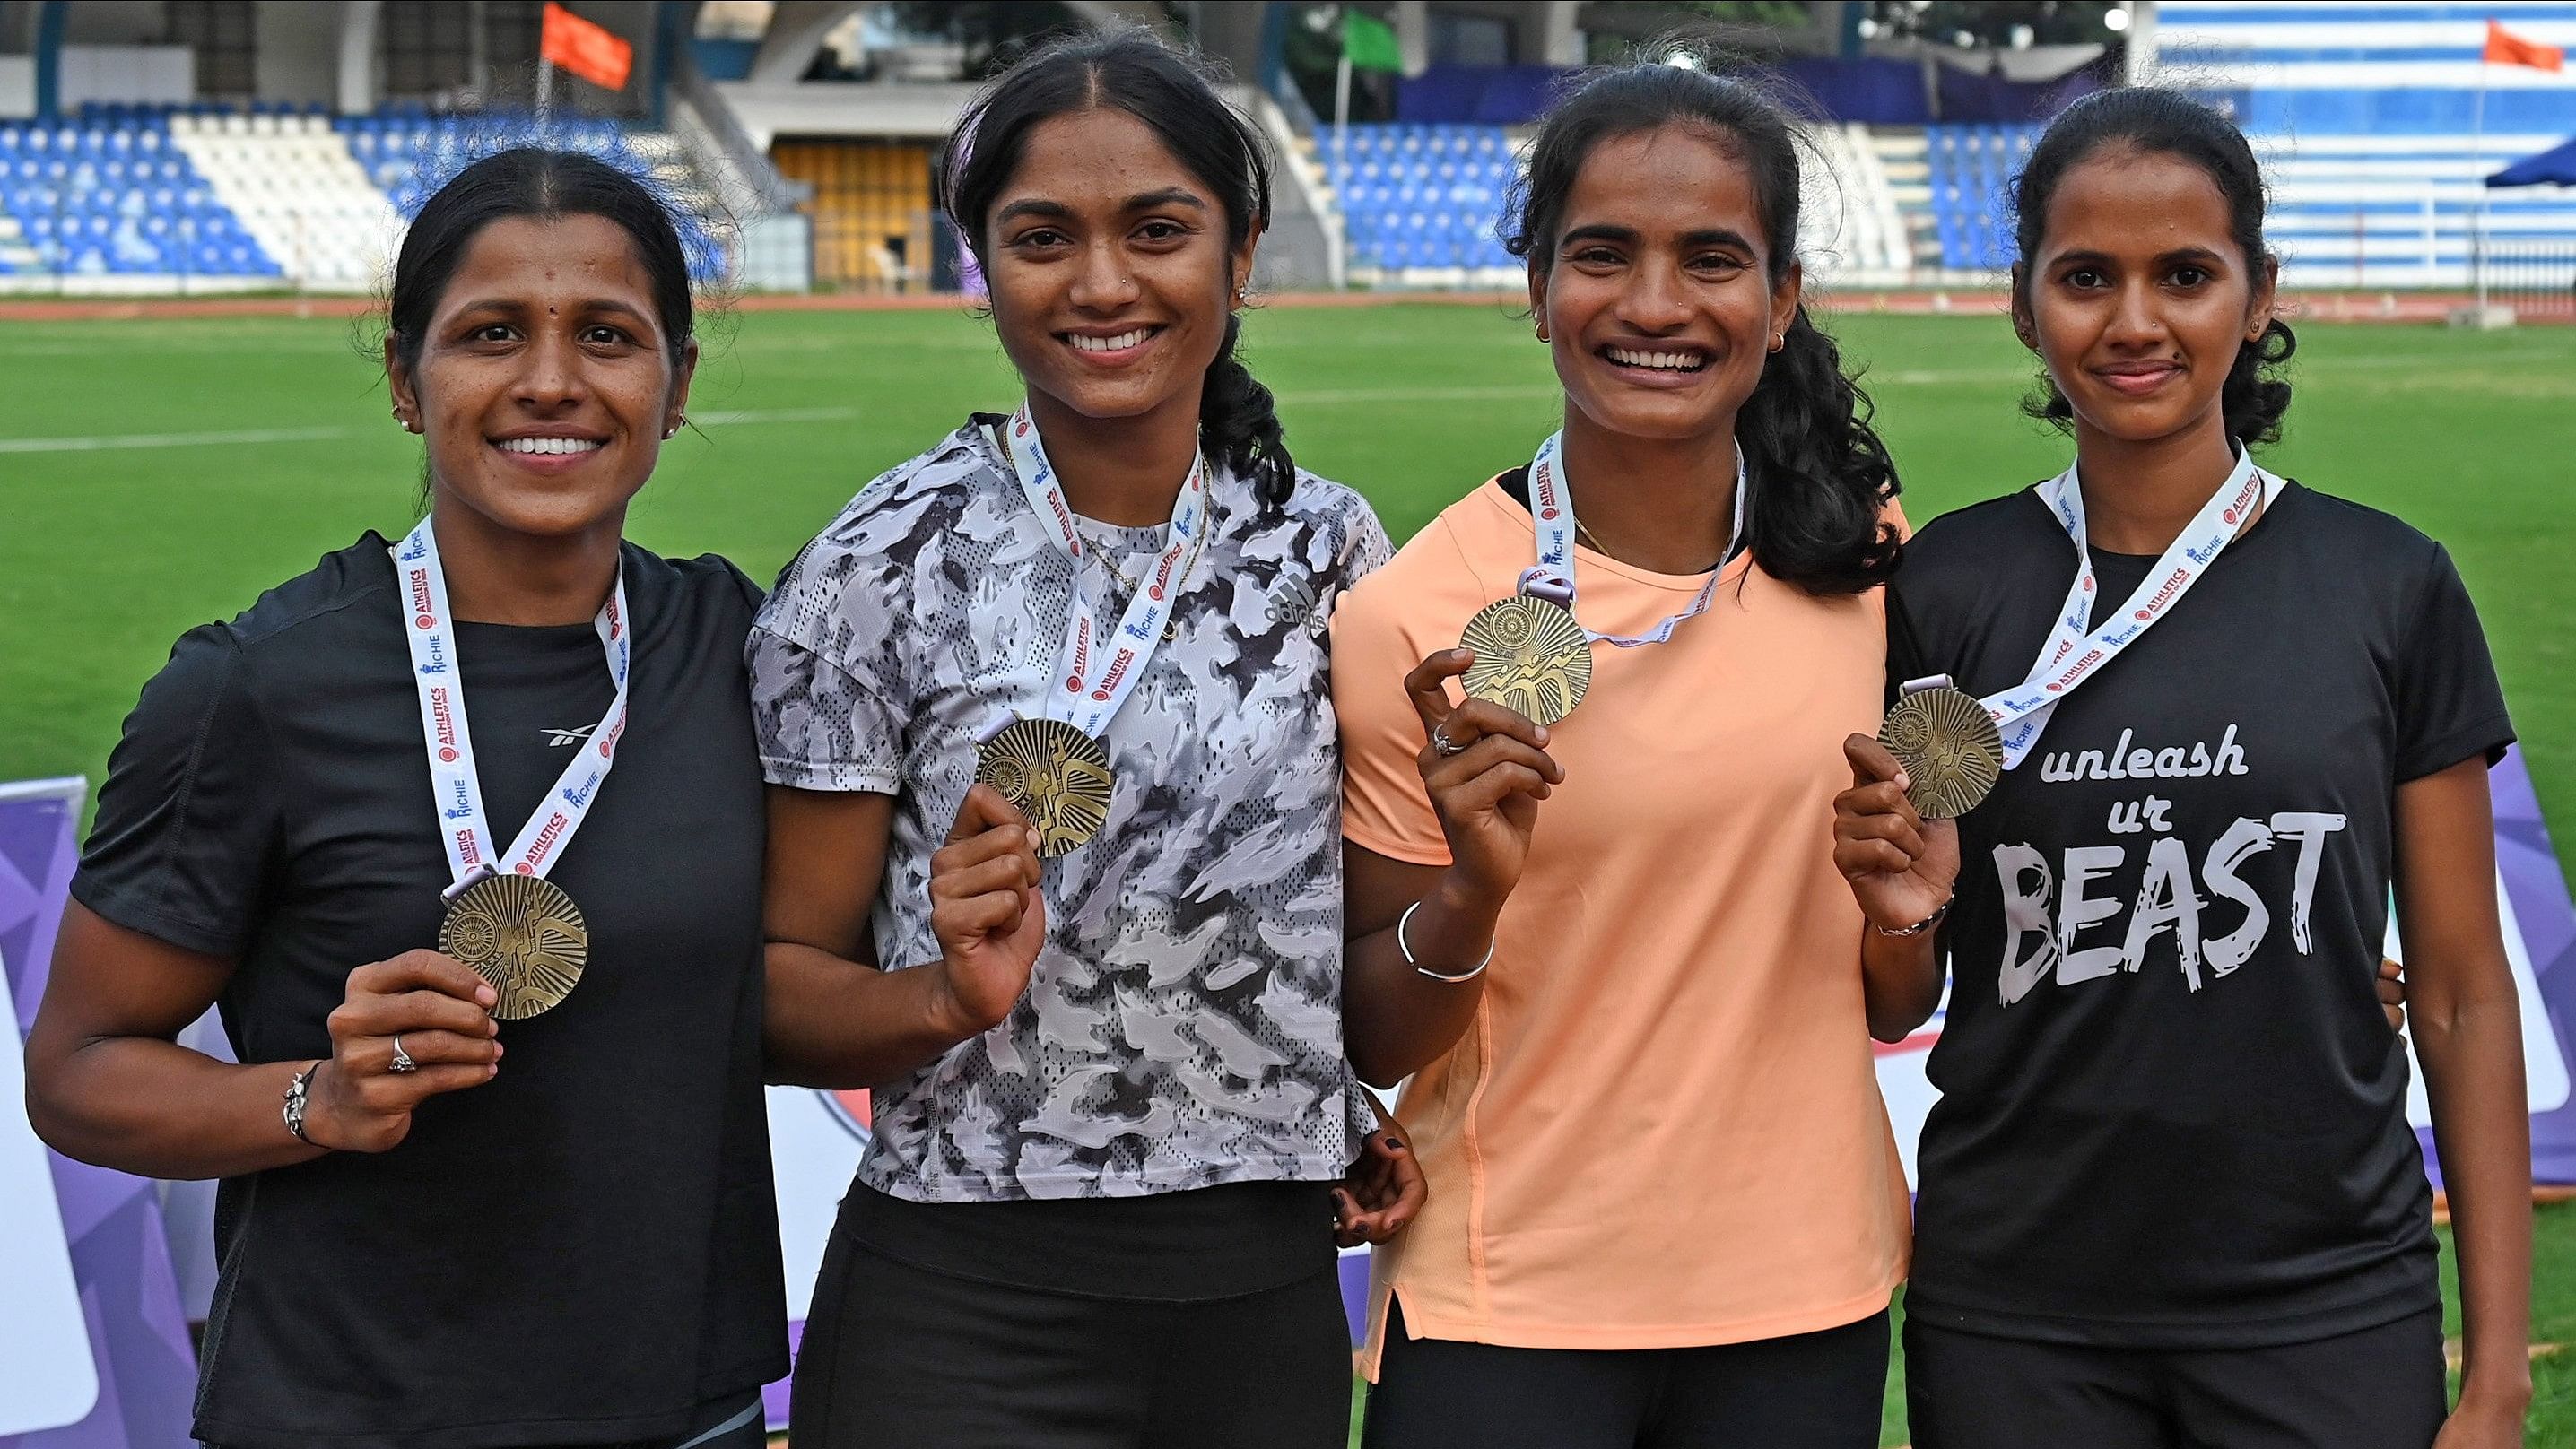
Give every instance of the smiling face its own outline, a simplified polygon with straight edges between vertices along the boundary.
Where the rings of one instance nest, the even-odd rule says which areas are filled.
[[[1733,147],[1703,127],[1676,125],[1603,140],[1586,156],[1568,197],[1554,251],[1531,266],[1531,304],[1552,347],[1555,365],[1571,406],[1609,433],[1674,440],[1731,431],[1736,413],[1758,385],[1773,336],[1786,331],[1797,304],[1801,270],[1789,262],[1774,280],[1756,181]]]
[[[551,219],[512,217],[485,225],[466,245],[420,340],[417,363],[406,368],[389,336],[386,361],[398,418],[426,439],[433,488],[440,507],[458,504],[508,532],[554,537],[622,523],[624,507],[651,474],[664,436],[679,425],[697,355],[695,341],[686,343],[677,368],[654,304],[650,275],[626,231],[600,216],[574,215]]]
[[[1100,108],[1053,117],[1029,129],[1015,168],[989,209],[983,253],[995,322],[1003,347],[1031,390],[1087,418],[1129,418],[1176,406],[1195,414],[1205,373],[1221,348],[1232,299],[1249,278],[1257,230],[1229,248],[1228,217],[1219,198],[1181,163],[1143,121],[1119,109]]]
[[[2014,318],[2017,334],[2038,354],[2074,413],[2077,429],[2124,442],[2146,442],[2223,424],[2222,388],[2240,350],[2260,337],[2271,319],[2277,264],[2267,257],[2254,267],[2235,238],[2227,199],[2207,172],[2179,157],[2122,147],[2103,151],[2067,169],[2049,200],[2037,253],[2016,272]]]

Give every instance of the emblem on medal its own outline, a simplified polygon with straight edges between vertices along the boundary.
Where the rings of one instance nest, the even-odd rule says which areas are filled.
[[[1487,605],[1470,618],[1462,632],[1461,645],[1476,657],[1461,681],[1468,697],[1500,703],[1542,726],[1553,725],[1571,713],[1587,694],[1594,667],[1588,637],[1569,609],[1524,593]]]
[[[583,916],[568,894],[548,880],[530,875],[494,874],[473,882],[453,898],[439,929],[438,950],[476,971],[492,986],[498,998],[491,1015],[504,1021],[534,1017],[562,1003],[579,982],[588,957],[589,937]]]
[[[1963,691],[1943,684],[1907,692],[1885,716],[1877,738],[1904,767],[1911,781],[1907,798],[1923,819],[1950,819],[1966,814],[1984,800],[2002,774],[2003,748],[2000,732],[1984,705]]]
[[[1059,857],[1091,841],[1105,825],[1114,795],[1114,778],[1105,744],[1065,721],[1020,718],[1011,722],[978,747],[975,781],[992,786],[1027,816],[1039,833],[1038,855],[1047,858]]]

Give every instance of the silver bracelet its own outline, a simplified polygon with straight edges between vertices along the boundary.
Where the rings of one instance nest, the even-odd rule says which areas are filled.
[[[317,1060],[293,1078],[284,1095],[283,1118],[285,1127],[298,1141],[315,1146],[307,1134],[305,1121],[310,1083],[322,1062]]]
[[[1475,967],[1463,973],[1453,975],[1436,972],[1422,966],[1411,951],[1405,932],[1410,920],[1423,902],[1416,900],[1400,917],[1396,931],[1399,948],[1408,964],[1420,975],[1439,982],[1455,984],[1471,980],[1482,974],[1492,961],[1496,944],[1489,941],[1488,951]]]
[[[1947,901],[1925,918],[1908,926],[1893,929],[1873,924],[1872,929],[1882,936],[1890,938],[1907,938],[1919,935],[1931,929],[1944,919],[1951,905],[1951,901]]]

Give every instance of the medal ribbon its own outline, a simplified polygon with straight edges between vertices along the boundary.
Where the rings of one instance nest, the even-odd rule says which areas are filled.
[[[1003,442],[1020,486],[1051,540],[1076,563],[1066,633],[1048,691],[1043,717],[1071,724],[1093,738],[1099,738],[1145,671],[1177,604],[1177,595],[1210,525],[1204,456],[1196,457],[1176,497],[1160,554],[1125,609],[1113,637],[1102,639],[1083,581],[1086,547],[1076,530],[1072,512],[1024,401],[1003,428]]]
[[[2087,631],[2098,590],[2088,546],[2083,502],[2075,466],[2035,488],[2074,544],[2079,566],[2051,633],[2023,684],[1981,700],[2001,731],[2005,769],[2013,769],[2031,753],[2059,701],[2104,668],[2176,605],[2249,521],[2277,495],[2283,480],[2254,465],[2249,453],[2241,451],[2234,470],[2157,561],[2148,576],[2154,585],[2097,630]]]
[[[1537,564],[1521,576],[1519,591],[1556,602],[1572,614],[1576,596],[1573,556],[1577,517],[1561,458],[1562,430],[1543,441],[1529,468],[1529,500],[1536,538]],[[1666,642],[1680,624],[1706,611],[1725,565],[1745,550],[1748,477],[1742,448],[1739,442],[1730,539],[1723,557],[1689,607],[1665,618],[1642,636],[1620,636],[1584,629],[1587,640],[1631,649]]]
[[[441,837],[454,881],[448,896],[487,876],[504,872],[543,878],[584,822],[614,764],[614,750],[627,724],[631,630],[622,576],[594,621],[616,691],[607,711],[504,854],[496,855],[480,789],[443,570],[432,525],[426,518],[391,552],[404,594],[409,626],[406,630],[436,802],[441,814]]]

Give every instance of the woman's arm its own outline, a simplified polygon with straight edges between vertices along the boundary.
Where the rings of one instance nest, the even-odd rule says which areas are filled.
[[[489,986],[453,959],[422,950],[354,970],[344,1002],[329,1018],[332,1050],[309,1083],[304,1142],[288,1132],[281,1108],[290,1083],[312,1060],[234,1066],[177,1045],[174,1038],[212,1004],[236,968],[232,960],[181,949],[111,922],[75,902],[66,909],[45,996],[27,1042],[27,1106],[36,1132],[65,1156],[153,1178],[194,1179],[236,1176],[313,1159],[330,1149],[382,1152],[407,1136],[413,1109],[431,1095],[476,1086],[493,1078],[501,1055]],[[393,1073],[393,1040],[398,1034],[417,1071]]]
[[[2397,795],[2397,902],[2415,1047],[2423,1066],[2459,1260],[2464,1346],[2462,1387],[2457,1409],[2438,1443],[2444,1449],[2521,1444],[2521,1422],[2532,1392],[2528,1360],[2531,1235],[2529,1135],[2517,993],[2503,947],[2496,898],[2492,811],[2484,758],[2474,758],[2400,786]]]
[[[1855,784],[1836,797],[1835,860],[1866,916],[1861,953],[1867,1023],[1874,1039],[1898,1042],[1929,1018],[1939,1001],[1944,972],[1931,922],[1947,908],[1955,892],[1960,857],[1955,821],[1923,822],[1906,796],[1907,782],[1901,765],[1876,738],[1854,733],[1844,746]]]
[[[1446,1053],[1473,1020],[1481,1002],[1484,977],[1481,972],[1453,981],[1436,980],[1422,971],[1456,977],[1473,971],[1491,947],[1502,900],[1480,897],[1452,880],[1453,868],[1408,864],[1344,841],[1346,938],[1343,1015],[1347,1055],[1364,1082],[1385,1089]],[[1397,923],[1416,902],[1422,903],[1404,930],[1415,957],[1408,963],[1396,938]]]
[[[891,795],[770,787],[764,905],[766,1074],[772,1082],[838,1089],[874,1086],[909,1072],[1004,1019],[1025,989],[1046,929],[1035,832],[997,791],[980,784],[970,790],[950,835],[931,863],[932,924],[943,959],[896,972],[877,969],[868,924],[883,878],[895,799]]]
[[[1363,1080],[1380,1088],[1391,1085],[1447,1052],[1476,1016],[1499,915],[1525,864],[1539,804],[1565,776],[1544,749],[1547,731],[1506,707],[1478,699],[1451,707],[1446,683],[1473,663],[1468,650],[1435,652],[1404,680],[1428,739],[1416,761],[1451,852],[1447,867],[1403,863],[1345,841],[1344,1031],[1348,1056]]]

